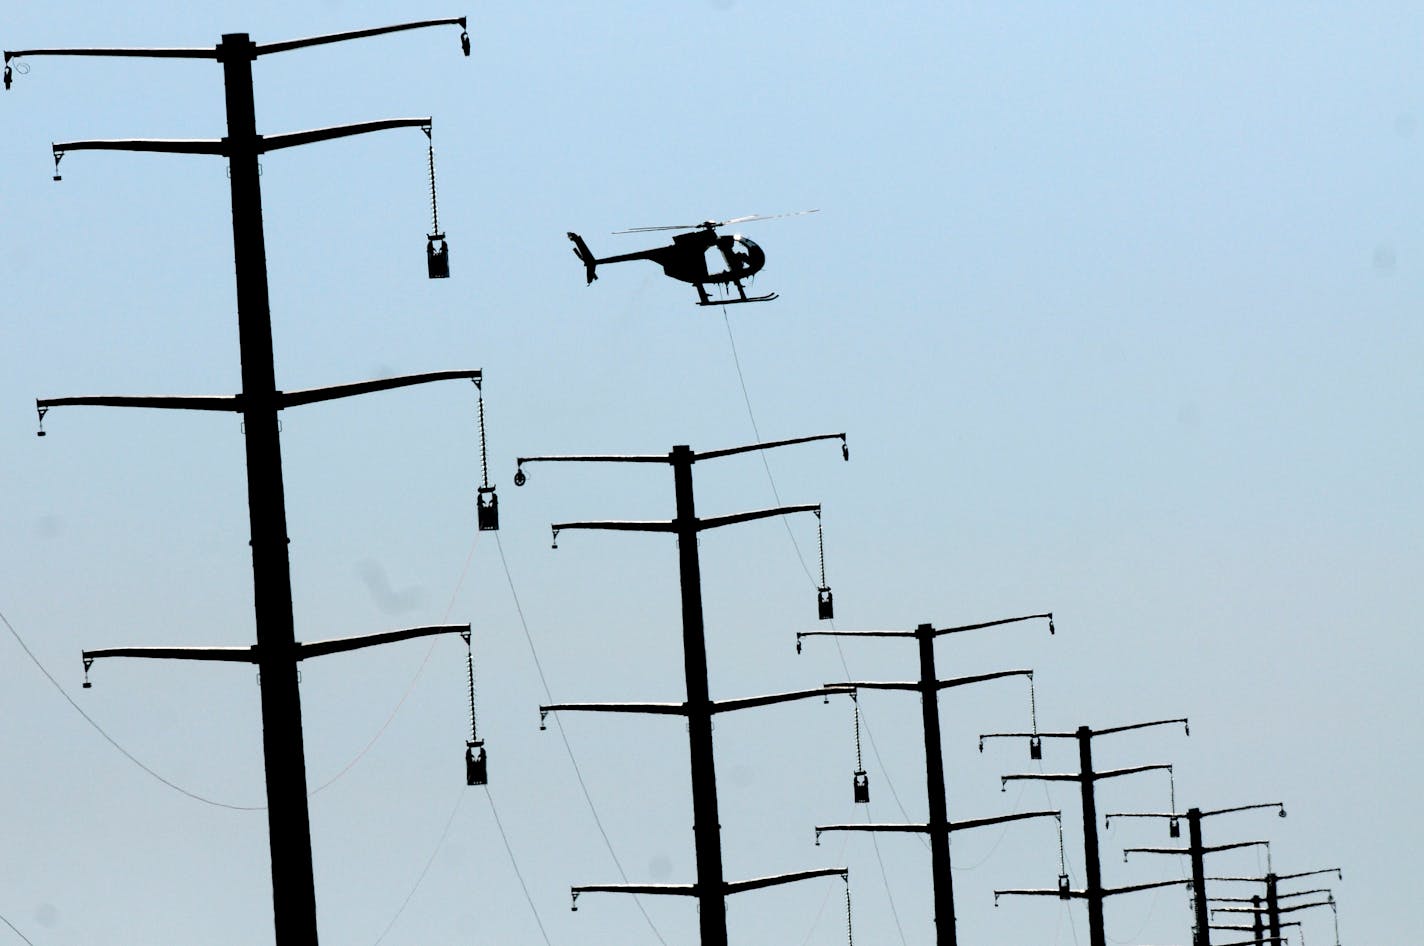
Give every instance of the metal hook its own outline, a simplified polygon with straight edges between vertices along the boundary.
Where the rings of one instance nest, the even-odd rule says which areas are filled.
[[[1051,636],[1055,634],[1055,628],[1053,614],[1051,611],[1049,614],[1049,630]]]
[[[84,673],[84,679],[82,687],[86,689],[93,687],[89,679],[89,671],[94,661],[93,657],[83,657]]]
[[[821,846],[821,836],[822,832],[818,827],[815,831],[815,846]]]
[[[466,31],[462,31],[460,38],[461,45],[464,56],[469,57],[471,53],[471,44],[468,32]]]
[[[5,90],[10,90],[12,83],[12,70],[8,63],[4,66],[3,78],[3,82]]]
[[[548,714],[547,710],[541,708],[539,712],[540,716],[540,724],[539,729],[544,732],[547,728],[546,723],[546,718]]]
[[[522,469],[522,465],[517,468],[513,478],[514,485],[517,487],[522,487],[527,481],[527,477]]]
[[[57,182],[63,180],[59,172],[59,166],[61,161],[64,156],[65,152],[61,150],[55,149],[53,152],[55,167],[55,172],[52,179]]]
[[[37,436],[42,437],[47,435],[43,428],[44,417],[48,413],[49,409],[48,407],[37,406],[38,423],[39,427],[37,431]]]
[[[575,890],[571,892],[571,909],[573,912],[577,912],[577,900],[579,895],[579,891]]]
[[[552,542],[551,549],[558,549],[557,541],[557,537],[560,530],[556,528],[552,528]]]

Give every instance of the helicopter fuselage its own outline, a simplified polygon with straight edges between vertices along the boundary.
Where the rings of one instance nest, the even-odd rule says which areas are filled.
[[[748,297],[742,282],[761,270],[766,264],[765,252],[753,241],[739,234],[720,235],[709,227],[675,235],[671,244],[631,253],[595,258],[580,236],[569,232],[568,237],[575,245],[575,253],[584,263],[589,284],[596,278],[596,265],[636,260],[649,260],[658,264],[667,276],[695,285],[699,296],[699,305],[718,304],[707,294],[707,285],[727,285],[736,287],[738,298],[725,301],[764,301],[776,296]],[[714,248],[719,250],[726,268],[718,271],[709,271],[707,253]]]

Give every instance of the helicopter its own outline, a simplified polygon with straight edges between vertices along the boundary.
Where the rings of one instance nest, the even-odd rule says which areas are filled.
[[[673,230],[689,231],[673,235],[671,245],[597,259],[579,234],[568,231],[567,236],[574,245],[574,253],[585,266],[587,285],[597,279],[596,268],[599,264],[645,259],[659,264],[667,276],[693,284],[698,293],[698,305],[702,306],[769,301],[778,297],[776,292],[749,297],[743,284],[765,266],[766,255],[759,245],[741,234],[717,234],[717,228],[740,223],[815,213],[817,209],[770,215],[750,215],[722,221],[705,220],[700,224],[645,227],[616,231],[614,235]],[[720,251],[727,267],[725,271],[709,272],[706,253],[715,247]],[[738,298],[711,298],[707,285],[735,287]]]

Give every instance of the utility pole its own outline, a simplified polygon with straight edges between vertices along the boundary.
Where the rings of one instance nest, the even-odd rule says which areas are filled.
[[[1283,803],[1263,803],[1202,812],[1200,808],[1190,808],[1185,814],[1189,828],[1189,842],[1186,848],[1129,848],[1124,851],[1124,861],[1129,853],[1189,854],[1191,858],[1194,914],[1194,946],[1209,946],[1209,918],[1207,902],[1204,854],[1255,846],[1270,845],[1265,841],[1251,841],[1212,846],[1204,846],[1201,824],[1203,818],[1229,813],[1266,808],[1278,808],[1280,817],[1287,817]],[[1184,815],[1172,813],[1116,813],[1105,816],[1105,827],[1112,818],[1136,817],[1168,818],[1172,837],[1180,836],[1179,820]]]
[[[840,439],[844,458],[848,459],[844,432],[747,445],[697,454],[685,445],[674,446],[668,455],[616,456],[546,456],[517,458],[516,486],[528,481],[522,466],[536,462],[595,462],[668,464],[673,470],[676,518],[664,521],[600,521],[553,523],[554,548],[560,531],[577,529],[669,533],[677,538],[680,583],[686,700],[681,703],[565,703],[540,706],[541,720],[549,712],[572,711],[659,714],[685,717],[688,726],[697,882],[690,884],[597,884],[572,887],[574,910],[580,893],[595,892],[690,896],[699,902],[700,946],[728,946],[725,902],[727,895],[817,877],[848,874],[844,867],[815,869],[734,882],[724,880],[712,724],[715,714],[848,691],[850,687],[831,687],[736,699],[715,701],[710,698],[701,590],[698,538],[701,532],[718,527],[800,512],[820,513],[820,505],[796,505],[702,518],[695,511],[692,468],[695,463],[738,454],[815,441]]]
[[[12,58],[40,56],[94,56],[213,60],[223,65],[228,135],[215,139],[146,139],[74,141],[53,145],[58,180],[59,161],[69,151],[110,150],[223,156],[229,163],[242,392],[234,396],[162,397],[125,395],[68,397],[37,400],[40,425],[50,408],[69,404],[235,412],[243,416],[254,591],[256,645],[236,648],[118,648],[84,652],[86,674],[94,659],[116,656],[236,661],[256,664],[259,670],[276,943],[280,946],[314,946],[318,940],[297,663],[306,658],[434,634],[469,632],[469,625],[440,625],[304,644],[295,640],[278,415],[286,408],[439,380],[468,379],[480,384],[480,370],[443,371],[288,392],[276,388],[261,202],[259,156],[270,151],[385,129],[430,126],[430,118],[399,118],[269,136],[257,134],[251,65],[262,55],[425,27],[457,25],[465,29],[465,18],[431,20],[259,45],[245,33],[225,34],[216,47],[143,49],[35,49],[4,52],[6,88],[10,86]],[[469,55],[468,33],[462,32],[462,48]]]
[[[920,679],[913,682],[858,681],[826,685],[830,687],[901,690],[920,693],[922,704],[922,727],[925,747],[928,820],[925,824],[844,824],[816,826],[817,844],[822,831],[877,831],[927,833],[930,845],[937,946],[957,946],[949,835],[953,831],[1037,817],[1061,817],[1058,811],[1038,811],[953,823],[948,819],[938,697],[940,690],[1012,676],[1028,676],[1032,688],[1033,670],[1011,670],[940,681],[935,668],[934,641],[939,636],[1046,617],[1052,634],[1052,613],[1043,613],[936,630],[931,624],[922,624],[912,631],[813,631],[797,633],[798,653],[802,638],[812,636],[913,638],[918,642]],[[857,801],[868,801],[868,785],[863,772],[856,772]]]
[[[1081,898],[1087,901],[1090,931],[1090,946],[1107,946],[1103,905],[1106,896],[1186,883],[1188,881],[1167,881],[1108,888],[1102,885],[1095,793],[1095,785],[1100,780],[1155,770],[1172,770],[1170,764],[1151,764],[1101,772],[1094,771],[1092,759],[1092,738],[1151,727],[1181,723],[1189,736],[1188,719],[1181,718],[1133,724],[1096,730],[1081,725],[1075,732],[1045,733],[998,733],[981,735],[980,740],[992,738],[1063,738],[1076,740],[1079,751],[1079,772],[1064,774],[1014,774],[1000,777],[1003,785],[1012,780],[1074,781],[1080,785],[1085,854],[1086,886],[1081,890],[1071,889],[1066,869],[1061,867],[1057,890],[1033,889],[995,891],[995,897],[1006,895],[1051,895],[1064,899]]]
[[[1282,875],[1270,871],[1263,877],[1222,877],[1209,879],[1227,882],[1246,882],[1263,884],[1265,888],[1265,898],[1252,897],[1253,907],[1228,907],[1218,908],[1213,912],[1240,913],[1252,913],[1260,922],[1263,917],[1271,936],[1279,936],[1282,926],[1289,925],[1281,920],[1281,914],[1307,909],[1329,906],[1334,916],[1337,946],[1339,941],[1338,909],[1331,890],[1325,888],[1281,894],[1279,890],[1280,881],[1332,873],[1342,880],[1344,875],[1340,868],[1328,868]],[[1287,906],[1281,906],[1280,901],[1284,899],[1321,893],[1327,894],[1325,900],[1312,903]],[[1242,901],[1228,898],[1213,898],[1237,902]]]

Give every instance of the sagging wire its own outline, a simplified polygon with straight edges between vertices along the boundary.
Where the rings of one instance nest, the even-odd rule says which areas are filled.
[[[253,806],[237,805],[219,801],[189,790],[168,779],[141,761],[114,738],[75,701],[41,662],[5,615],[0,611],[0,620],[10,632],[29,658],[55,689],[86,722],[106,741],[134,765],[158,781],[177,792],[193,800],[216,807],[239,811],[264,811],[266,806]]]
[[[416,893],[446,840],[464,797],[464,792],[457,794],[456,802],[446,820],[440,836],[411,888],[391,919],[372,945],[379,946],[390,932]]]
[[[600,817],[560,719],[556,713],[555,720],[556,726],[595,825],[623,882],[628,883],[628,878]],[[496,533],[496,543],[516,611],[547,702],[553,703],[554,699],[535,646],[523,608],[498,533]],[[635,895],[632,899],[655,937],[662,946],[667,946],[666,941],[653,922],[640,897]]]

